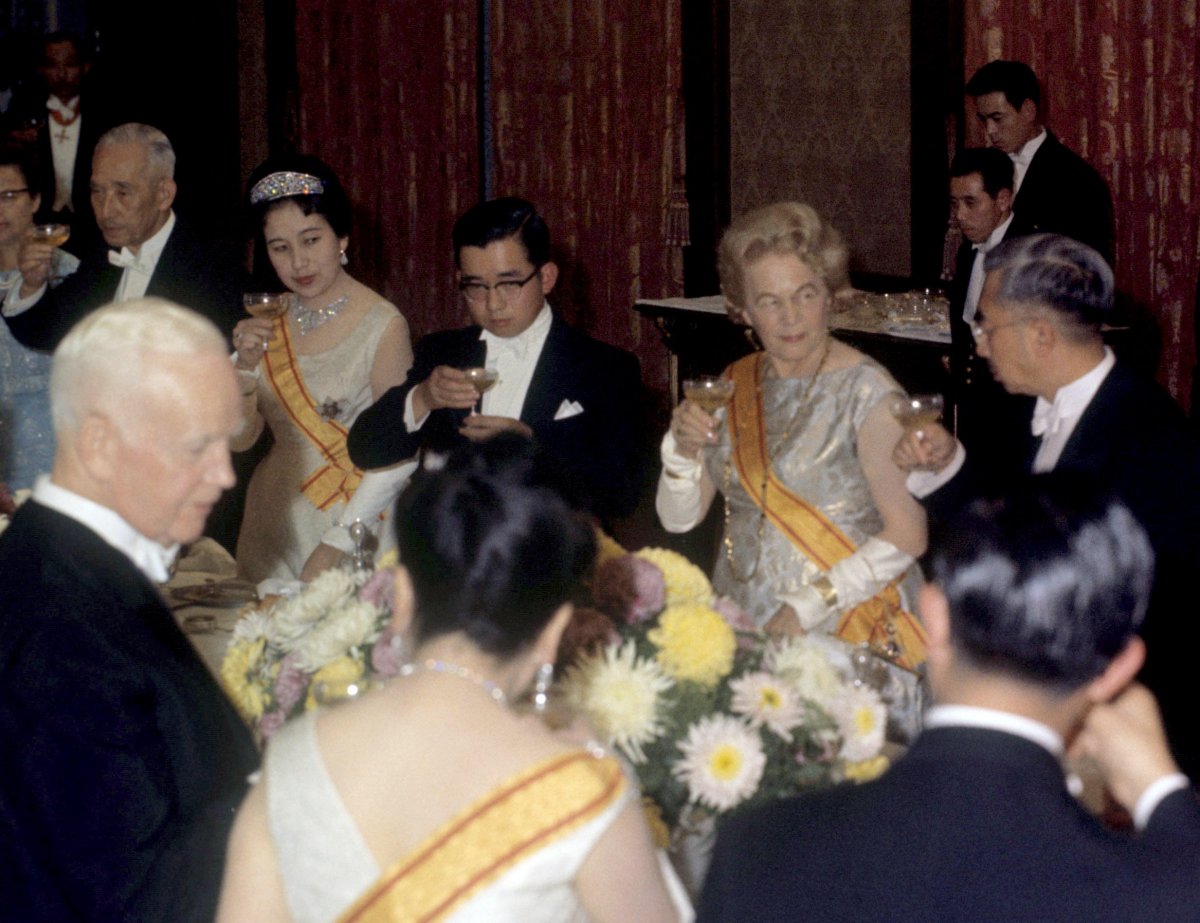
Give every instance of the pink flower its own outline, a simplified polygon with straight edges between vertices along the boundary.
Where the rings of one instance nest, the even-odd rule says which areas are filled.
[[[721,596],[714,601],[713,607],[725,620],[728,625],[736,631],[743,632],[752,632],[757,630],[757,626],[738,604],[729,597]]]
[[[360,591],[359,595],[362,600],[385,609],[389,612],[393,612],[394,573],[391,569],[385,568],[374,572]]]
[[[664,609],[666,592],[664,576],[661,570],[650,562],[631,554],[629,557],[636,591],[636,597],[627,616],[628,621],[633,624],[643,621],[660,612]]]
[[[376,674],[383,677],[392,677],[397,676],[406,659],[403,638],[395,633],[393,629],[389,624],[382,632],[376,642],[371,654],[371,667]]]
[[[311,677],[299,666],[299,656],[295,653],[290,653],[282,659],[275,683],[274,696],[279,709],[285,716],[303,699]]]
[[[280,730],[286,721],[286,713],[280,709],[276,709],[263,715],[258,724],[258,730],[264,741],[269,739]]]

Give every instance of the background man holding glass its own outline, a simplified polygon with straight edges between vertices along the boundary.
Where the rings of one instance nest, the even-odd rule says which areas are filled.
[[[557,457],[582,501],[603,520],[628,514],[636,504],[642,483],[642,461],[638,436],[641,408],[639,367],[632,354],[585,336],[554,315],[546,299],[557,281],[558,268],[550,259],[549,228],[530,202],[512,196],[479,203],[461,216],[454,226],[453,241],[459,286],[473,325],[429,335],[418,343],[405,385],[390,390],[356,419],[347,442],[352,461],[362,468],[380,468],[416,456],[421,449],[443,452],[462,439],[481,440],[509,430],[535,439]],[[468,376],[468,369],[495,369],[498,378],[480,394]]]

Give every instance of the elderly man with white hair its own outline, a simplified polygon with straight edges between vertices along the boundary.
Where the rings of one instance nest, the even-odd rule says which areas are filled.
[[[165,298],[187,306],[210,318],[226,336],[241,316],[241,271],[235,259],[199,236],[185,221],[178,221],[172,207],[177,193],[174,177],[176,156],[168,137],[156,127],[138,123],[125,123],[106,132],[97,142],[92,162],[90,198],[98,227],[107,247],[81,254],[80,270],[53,290],[47,290],[52,246],[32,239],[23,246],[19,259],[23,284],[8,295],[2,312],[14,336],[28,348],[52,350],[75,323],[101,305],[149,296]]]
[[[196,313],[159,299],[141,299],[95,310],[60,343],[52,367],[51,400],[58,447],[51,475],[43,477],[0,540],[0,740],[0,889],[6,918],[24,920],[210,920],[214,910],[227,831],[257,757],[250,735],[176,624],[157,591],[178,545],[200,537],[208,511],[233,481],[228,444],[241,425],[239,389],[219,331]]]

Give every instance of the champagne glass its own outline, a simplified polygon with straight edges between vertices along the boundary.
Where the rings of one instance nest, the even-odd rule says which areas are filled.
[[[912,395],[896,395],[891,399],[889,410],[907,431],[920,430],[938,420],[943,412],[944,400],[941,394],[914,394]]]
[[[494,368],[480,367],[475,367],[463,370],[468,380],[479,396],[477,401],[478,411],[472,407],[472,413],[481,412],[482,408],[482,395],[497,383],[499,376],[498,370]]]
[[[35,225],[30,229],[30,237],[37,242],[44,243],[56,248],[63,246],[70,239],[70,226],[62,223],[45,224]],[[61,281],[63,277],[52,270],[48,278],[48,283],[54,283]]]
[[[257,318],[274,319],[287,313],[295,303],[295,295],[289,292],[285,293],[274,293],[259,292],[243,294],[243,305],[248,314]]]
[[[718,376],[698,376],[700,377],[685,380],[683,387],[685,398],[698,406],[707,413],[711,415],[727,404],[734,394],[734,382],[730,379]]]

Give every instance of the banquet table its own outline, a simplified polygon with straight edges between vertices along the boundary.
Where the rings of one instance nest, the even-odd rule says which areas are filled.
[[[177,622],[212,673],[217,677],[232,632],[246,605],[255,602],[254,584],[236,580],[237,565],[227,551],[212,539],[204,538],[188,547],[186,554],[177,562],[170,580],[164,589],[164,596]]]

